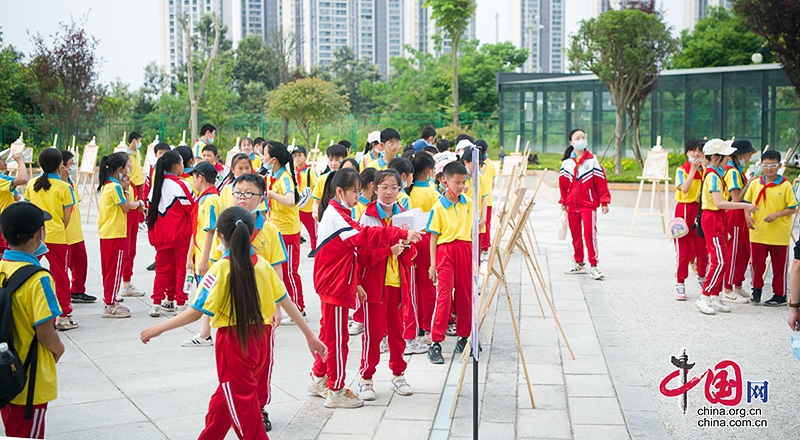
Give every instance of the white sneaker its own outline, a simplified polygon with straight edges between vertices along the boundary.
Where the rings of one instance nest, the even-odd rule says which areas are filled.
[[[105,305],[103,311],[102,318],[129,318],[131,315],[130,310],[127,308],[115,303],[114,305]]]
[[[404,355],[422,354],[427,353],[429,347],[418,339],[420,338],[416,338],[411,340],[407,340],[406,347],[404,353]]]
[[[337,391],[328,391],[326,399],[323,405],[327,408],[357,408],[363,406],[364,402],[362,398],[351,391],[351,390],[343,388]]]
[[[591,267],[591,268],[589,273],[591,278],[595,280],[603,280],[604,278],[604,274],[595,266]]]
[[[182,347],[193,347],[212,346],[214,345],[212,336],[210,334],[207,338],[203,338],[200,334],[197,334],[192,337],[182,342]]]
[[[418,339],[421,342],[426,345],[428,345],[432,344],[432,340],[430,334],[430,332],[425,332],[425,335],[423,336],[419,336]]]
[[[706,278],[704,277],[698,277],[697,280],[697,282],[700,288],[702,289],[706,281]]]
[[[188,307],[185,303],[184,305],[178,306],[177,305],[175,306],[174,315],[176,316],[180,314],[182,312],[186,310],[187,310]]]
[[[281,320],[281,325],[295,325],[295,322],[288,316],[284,316]]]
[[[685,289],[685,285],[682,283],[677,283],[676,286],[676,300],[681,301],[685,301],[686,299]]]
[[[158,317],[162,315],[161,306],[157,305],[153,305],[149,313],[149,316],[154,317]]]
[[[140,297],[145,295],[145,292],[139,290],[134,286],[130,283],[124,283],[121,289],[120,288],[119,296],[124,297]]]
[[[387,352],[389,348],[388,345],[388,338],[386,337],[384,337],[381,342],[380,345],[380,353],[382,354]]]
[[[698,309],[704,314],[711,315],[715,315],[716,312],[710,303],[710,297],[703,295],[697,299],[695,304]]]
[[[365,330],[363,324],[355,321],[354,321],[350,323],[348,330],[349,335],[353,336],[361,333]]]
[[[310,394],[314,394],[325,399],[329,392],[329,388],[327,382],[327,377],[315,377],[312,372],[310,380],[306,385],[306,389]]]
[[[148,231],[147,224],[148,223],[144,222],[138,225],[138,229],[140,233],[145,233]]]
[[[409,396],[413,394],[413,391],[411,387],[407,382],[405,377],[401,375],[402,376],[394,376],[391,382],[390,389],[402,396]]]
[[[376,398],[376,394],[374,390],[374,385],[372,380],[365,379],[361,379],[359,385],[359,394],[361,398],[365,401],[374,401]]]
[[[711,307],[716,311],[719,312],[723,312],[725,313],[730,312],[730,308],[723,302],[721,300],[718,296],[712,296],[710,302]]]
[[[585,268],[585,264],[578,264],[576,263],[573,267],[569,269],[564,272],[566,274],[585,274],[586,272]]]
[[[56,321],[55,328],[60,331],[65,331],[73,329],[78,328],[78,323],[73,321],[71,317],[67,316],[68,317],[57,317]]]
[[[736,303],[740,304],[749,303],[749,295],[748,297],[740,287],[739,289],[735,289],[730,292],[725,292],[721,295],[724,300],[732,303]]]

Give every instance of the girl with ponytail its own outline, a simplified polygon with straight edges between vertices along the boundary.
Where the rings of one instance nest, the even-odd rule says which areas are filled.
[[[148,196],[149,210],[147,214],[148,236],[150,243],[156,248],[156,268],[152,295],[153,303],[150,316],[155,317],[168,313],[179,313],[186,309],[187,294],[182,290],[186,272],[186,261],[192,234],[192,213],[195,202],[195,196],[186,181],[180,177],[184,170],[184,160],[175,149],[164,153],[156,162],[152,187]]]
[[[267,439],[261,409],[269,399],[269,371],[271,371],[273,327],[278,324],[273,318],[277,303],[294,320],[306,337],[311,354],[327,360],[326,346],[314,336],[299,311],[287,297],[286,289],[278,276],[266,260],[252,252],[251,237],[254,232],[254,222],[251,214],[241,207],[231,207],[222,212],[218,219],[217,230],[221,244],[225,249],[221,260],[213,264],[202,280],[191,308],[171,319],[141,331],[141,341],[145,343],[167,331],[182,327],[198,320],[204,314],[210,317],[212,327],[217,328],[215,346],[219,386],[211,398],[205,427],[198,438],[224,438],[232,426],[239,439]]]
[[[47,148],[40,153],[38,161],[43,173],[26,187],[25,199],[51,214],[52,219],[45,222],[46,235],[44,241],[45,246],[37,251],[33,256],[40,257],[44,254],[48,260],[62,314],[56,321],[56,328],[60,330],[76,329],[78,325],[71,320],[68,315],[72,312],[70,284],[66,268],[68,247],[66,236],[66,229],[70,221],[72,208],[75,202],[74,194],[70,185],[62,180],[59,172],[64,170],[63,159],[59,150],[55,148]]]
[[[301,278],[299,274],[300,250],[300,235],[301,225],[298,206],[299,198],[292,156],[285,145],[271,140],[267,145],[263,158],[264,166],[272,172],[272,178],[268,180],[267,195],[270,204],[271,220],[278,228],[283,238],[289,259],[283,266],[283,279],[292,300],[305,317],[305,308]],[[282,323],[287,324],[294,323],[287,316]]]
[[[116,297],[121,288],[121,280],[124,257],[129,244],[127,232],[127,213],[132,210],[145,211],[144,202],[140,200],[133,201],[130,194],[131,188],[131,182],[128,173],[129,155],[123,152],[119,152],[103,157],[100,162],[99,180],[101,193],[98,210],[98,229],[100,240],[101,269],[103,281],[104,307],[102,318],[125,318],[130,317],[130,310],[118,304]]]

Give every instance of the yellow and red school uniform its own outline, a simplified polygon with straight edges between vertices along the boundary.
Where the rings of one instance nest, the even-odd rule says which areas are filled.
[[[382,152],[380,156],[377,160],[374,160],[367,164],[367,168],[373,168],[379,171],[384,170],[388,168],[388,163],[392,158],[389,159],[389,161],[385,160],[385,156]],[[395,158],[403,157],[400,155],[395,153]]]
[[[251,152],[250,155],[250,159],[251,165],[253,172],[257,172],[261,169],[262,165],[262,161],[261,156],[257,155],[255,152]]]
[[[88,265],[88,260],[81,223],[80,204],[81,200],[75,184],[70,177],[68,181],[72,189],[77,202],[73,205],[69,223],[66,229],[66,242],[68,246],[67,256],[68,268],[71,273],[71,293],[85,293],[85,285],[87,277]]]
[[[306,229],[309,235],[311,248],[312,251],[316,249],[317,244],[316,221],[313,217],[313,201],[310,193],[314,190],[318,177],[317,172],[307,165],[305,167],[295,170],[298,191],[301,195],[304,191],[308,191],[308,201],[304,206],[299,208],[299,217],[302,224]]]
[[[144,217],[143,213],[134,209],[127,211],[127,222],[126,226],[127,236],[127,241],[124,254],[123,253],[122,276],[123,282],[130,282],[133,274],[134,260],[136,255],[139,224],[144,221]],[[131,201],[136,201],[144,199],[144,178],[140,155],[136,150],[128,152],[132,164],[132,168],[129,174],[130,182],[130,187],[128,191]]]
[[[493,195],[495,180],[497,174],[495,165],[491,160],[485,157],[483,166],[481,172],[485,179],[486,189],[488,190],[487,203],[485,230],[479,234],[480,247],[482,251],[488,251],[491,246],[491,238]]]
[[[417,254],[414,260],[415,286],[409,306],[405,308],[404,321],[405,326],[404,337],[408,341],[419,335],[421,331],[430,331],[432,314],[436,299],[436,288],[429,276],[429,269],[431,264],[430,255],[430,234],[424,234],[420,241],[411,245],[417,249]],[[409,197],[410,203],[414,208],[418,208],[424,212],[430,212],[441,196],[427,181],[415,181]]]
[[[231,309],[230,286],[231,271],[229,258],[227,250],[221,260],[211,266],[199,284],[197,293],[191,307],[209,316],[211,327],[217,328],[215,346],[219,386],[210,399],[205,428],[199,438],[223,438],[232,426],[239,438],[266,438],[260,410],[270,399],[269,392],[272,352],[274,338],[270,319],[276,310],[276,303],[285,299],[286,291],[278,276],[266,260],[253,254],[255,278],[259,297],[261,321],[260,331],[253,325],[243,349],[234,329],[236,323]]]
[[[284,240],[289,258],[287,262],[283,264],[283,278],[291,299],[302,313],[305,308],[302,283],[299,273],[300,251],[300,230],[301,226],[298,205],[287,206],[273,200],[270,203],[271,220],[278,228]],[[267,188],[281,195],[289,195],[294,198],[295,189],[290,173],[285,167],[281,167],[275,174],[274,178]]]
[[[192,251],[191,258],[196,268],[199,264],[205,249],[205,242],[207,233],[215,231],[218,215],[223,211],[221,199],[216,187],[212,186],[200,194],[192,212],[192,223],[194,226],[191,249]],[[209,250],[209,259],[211,254]],[[209,260],[209,267],[211,262]]]
[[[426,230],[437,235],[431,238],[437,240],[436,264],[437,284],[436,303],[432,318],[431,331],[432,342],[442,342],[445,338],[445,331],[449,321],[452,295],[457,310],[462,311],[456,315],[456,331],[459,337],[469,337],[471,330],[472,291],[470,277],[464,275],[472,272],[472,212],[474,205],[471,199],[461,194],[456,202],[452,202],[443,196],[435,203],[431,211]]]
[[[406,369],[407,364],[403,357],[405,346],[403,323],[403,303],[408,304],[411,300],[413,260],[416,254],[416,248],[410,247],[398,256],[392,254],[391,248],[373,248],[359,249],[358,254],[359,268],[362,272],[361,285],[367,294],[367,299],[362,304],[365,332],[363,338],[360,374],[363,379],[372,379],[380,359],[380,343],[385,333],[387,337],[390,356],[389,367],[394,376],[402,375]],[[371,201],[358,222],[363,226],[386,227],[392,226],[392,216],[405,211],[398,203],[393,203],[391,216],[377,201]]]
[[[703,296],[718,296],[722,289],[723,278],[727,262],[725,258],[727,251],[726,210],[719,209],[714,202],[712,194],[716,192],[720,193],[722,200],[728,200],[730,196],[722,176],[723,169],[711,166],[707,166],[701,192],[702,208],[701,221],[706,247],[706,251],[709,257],[709,265],[705,282],[702,288]]]
[[[763,288],[767,254],[771,259],[773,274],[772,290],[775,295],[784,296],[787,290],[786,279],[786,274],[788,270],[788,251],[791,239],[792,220],[793,215],[780,217],[769,223],[763,221],[768,214],[779,212],[791,208],[796,208],[798,203],[791,184],[782,176],[777,176],[776,182],[767,182],[763,175],[756,181],[751,183],[744,196],[743,201],[756,205],[759,209],[752,214],[755,230],[749,230],[749,236],[752,253],[752,262],[753,272],[751,284],[753,288],[759,289]]]
[[[287,251],[282,237],[276,226],[270,222],[266,221],[263,213],[258,213],[255,217],[254,231],[251,237],[251,243],[256,254],[262,257],[273,267],[278,266],[288,261]],[[212,263],[219,261],[222,256],[222,251],[218,250],[219,241],[215,235],[215,241],[210,256]]]
[[[129,200],[117,178],[110,177],[103,186],[98,209],[98,229],[100,240],[101,269],[103,281],[104,299],[106,305],[113,305],[116,301],[116,296],[121,286],[121,269],[124,264],[124,255],[128,245],[127,232],[127,215],[120,206]]]
[[[370,163],[379,159],[380,157],[380,153],[376,154],[378,155],[373,155],[373,151],[372,150],[366,154],[363,155],[359,161],[359,168],[362,170],[366,169]]]
[[[13,183],[15,178],[0,173],[0,213],[13,203],[15,202],[15,195],[17,195],[16,189]],[[0,254],[8,248],[7,244],[0,234]]]
[[[708,256],[704,239],[698,236],[694,227],[698,213],[700,196],[703,179],[703,168],[698,169],[692,178],[692,182],[688,192],[684,193],[679,189],[689,178],[691,165],[688,161],[677,169],[675,178],[676,186],[675,201],[676,199],[675,217],[684,219],[688,227],[688,233],[684,236],[674,240],[677,259],[677,266],[676,275],[677,283],[684,283],[688,275],[689,262],[696,261],[697,275],[701,279],[705,277],[708,263]]]
[[[728,290],[736,286],[740,287],[745,278],[745,274],[750,260],[749,230],[746,224],[744,210],[727,210],[726,229],[728,237],[725,259],[728,263],[723,279],[723,288]],[[735,190],[744,190],[747,180],[742,171],[735,165],[733,161],[729,161],[725,167],[723,177],[728,191]],[[730,201],[730,195],[723,200]]]
[[[479,173],[478,184],[478,191],[479,199],[472,199],[474,203],[473,209],[480,213],[482,209],[482,202],[490,196],[486,180],[483,174]],[[472,195],[472,179],[469,174],[465,182],[465,192],[470,198]],[[484,233],[486,229],[486,224],[479,232],[480,233]]]
[[[25,199],[36,205],[41,209],[51,214],[52,219],[45,222],[46,235],[45,242],[49,250],[45,256],[48,260],[51,274],[56,287],[56,292],[62,312],[62,317],[65,317],[72,312],[70,285],[67,269],[67,258],[68,248],[66,236],[65,215],[65,209],[70,209],[75,203],[75,198],[71,186],[62,180],[58,174],[50,173],[45,176],[50,182],[50,189],[37,191],[34,190],[35,182],[37,178],[28,183],[25,194]]]
[[[158,218],[152,227],[148,229],[148,236],[150,243],[156,248],[156,269],[152,297],[154,304],[160,305],[165,297],[170,301],[175,300],[177,306],[184,305],[188,298],[183,288],[186,272],[186,258],[191,244],[192,230],[191,216],[195,200],[194,194],[185,180],[171,173],[165,173],[162,188],[161,200],[158,206],[149,206],[151,210],[158,209]],[[149,199],[152,203],[152,190]]]
[[[11,324],[14,346],[21,362],[28,358],[30,347],[39,325],[53,325],[53,319],[62,314],[55,291],[54,281],[47,271],[40,271],[32,276],[10,297],[11,305]],[[15,397],[1,411],[6,436],[18,438],[45,438],[45,418],[48,402],[55,400],[58,394],[56,365],[53,353],[40,343],[36,347],[38,359],[35,368],[35,384],[32,403],[33,416],[26,421],[25,414],[29,384],[33,374],[29,372],[26,384],[22,391]],[[0,272],[5,275],[4,280],[8,280],[21,267],[31,265],[40,266],[39,260],[32,255],[24,252],[9,249],[4,251],[0,265]]]

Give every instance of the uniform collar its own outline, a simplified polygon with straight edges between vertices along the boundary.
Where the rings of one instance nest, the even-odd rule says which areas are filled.
[[[40,266],[39,260],[31,254],[21,251],[9,249],[4,251],[2,258],[7,261],[22,262],[30,263],[35,265]]]
[[[259,230],[263,229],[263,228],[265,221],[264,216],[261,212],[257,212],[255,220],[254,219],[255,224],[255,228]]]
[[[214,194],[219,194],[218,190],[217,190],[216,186],[213,185],[207,189],[200,194],[198,198],[198,203],[202,203],[203,200],[208,196]]]
[[[254,151],[250,153],[250,160],[255,160],[257,156],[256,155]]]
[[[458,198],[459,198],[458,202],[454,203],[450,202],[445,195],[441,196],[439,200],[441,202],[445,209],[448,209],[455,204],[466,204],[466,199],[465,197],[462,193]]]
[[[49,178],[61,180],[61,176],[56,173],[47,173],[46,176],[47,177]]]
[[[375,204],[377,211],[378,214],[381,219],[385,219],[389,216],[388,215],[382,205],[381,205],[376,199]],[[392,215],[398,214],[398,213],[402,212],[402,210],[397,202],[396,202],[392,204]]]
[[[230,254],[230,250],[229,249],[225,249],[225,250],[222,254],[221,259],[224,259],[229,258]],[[250,251],[250,255],[254,255],[255,253],[255,252],[251,245]]]
[[[785,181],[785,177],[781,175],[778,175],[776,180],[773,182],[776,186],[781,184]],[[759,178],[761,184],[766,186],[769,182],[766,181],[766,177],[767,176],[763,175]]]
[[[416,180],[413,182],[414,186],[421,187],[428,187],[430,186],[428,181],[416,181]]]
[[[366,205],[370,203],[370,200],[361,195],[359,197],[359,203]]]
[[[274,178],[277,179],[286,171],[286,167],[284,166],[280,167],[276,173],[275,172]]]
[[[107,180],[114,183],[120,184],[120,183],[117,178],[112,177],[108,177]]]

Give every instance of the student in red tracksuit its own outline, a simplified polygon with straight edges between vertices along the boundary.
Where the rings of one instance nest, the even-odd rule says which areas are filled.
[[[147,166],[144,174],[145,180],[143,191],[143,200],[147,208],[149,209],[149,204],[147,198],[151,188],[155,171],[155,163],[154,163]],[[171,150],[170,145],[164,142],[160,142],[154,146],[154,153],[156,160],[162,156],[166,152]],[[155,271],[155,262],[146,268],[149,271]]]
[[[704,314],[714,315],[718,312],[729,312],[730,308],[720,300],[719,295],[722,289],[723,278],[728,262],[725,258],[727,250],[726,210],[746,210],[751,213],[757,209],[755,205],[742,202],[733,202],[727,201],[729,196],[723,176],[722,166],[727,162],[728,157],[737,150],[729,146],[722,139],[712,139],[704,145],[703,152],[709,162],[705,174],[701,193],[702,203],[701,225],[709,258],[709,265],[705,283],[702,288],[702,294],[698,299],[696,303],[697,308]]]
[[[407,365],[403,357],[406,347],[403,335],[403,312],[411,295],[414,259],[418,250],[409,246],[408,242],[399,241],[387,249],[358,249],[359,270],[361,270],[361,286],[365,294],[358,297],[362,301],[365,331],[362,337],[362,349],[359,392],[363,400],[370,401],[375,400],[376,396],[372,379],[380,359],[380,347],[382,338],[386,335],[390,354],[389,365],[392,372],[391,389],[404,397],[414,392],[403,375]],[[378,172],[375,179],[378,199],[369,203],[359,222],[362,226],[391,227],[393,215],[406,211],[397,203],[397,194],[402,190],[400,174],[392,168]],[[421,353],[427,352],[427,346],[423,345]]]
[[[568,275],[585,273],[584,254],[584,241],[588,252],[588,259],[591,267],[589,274],[593,279],[600,280],[605,277],[598,268],[597,231],[597,208],[601,207],[603,214],[607,213],[611,199],[604,170],[599,161],[587,150],[588,144],[585,131],[575,128],[568,135],[569,146],[564,154],[559,175],[559,186],[561,195],[559,203],[568,214],[568,221],[573,243],[575,266],[565,271]]]
[[[272,328],[278,324],[276,314],[276,303],[293,318],[305,336],[311,352],[325,360],[327,356],[325,345],[315,337],[295,306],[287,297],[286,290],[279,277],[264,258],[255,254],[251,246],[251,236],[255,230],[253,217],[242,207],[233,207],[221,212],[216,229],[221,243],[226,248],[222,258],[212,266],[200,282],[198,291],[191,308],[171,319],[143,330],[140,337],[143,344],[167,331],[182,327],[198,320],[204,314],[210,316],[212,326],[217,328],[215,347],[219,385],[210,400],[204,428],[198,438],[204,440],[223,439],[232,427],[238,439],[268,439],[262,419],[261,408],[269,398],[268,372],[272,367]]]
[[[156,248],[156,271],[152,294],[153,304],[150,316],[156,317],[163,313],[180,312],[186,308],[187,294],[182,290],[187,269],[185,263],[192,237],[192,211],[196,200],[187,182],[179,176],[184,170],[184,160],[178,152],[173,150],[165,153],[157,160],[153,183],[148,199],[150,208],[147,214],[148,236],[150,243]]]
[[[691,138],[685,142],[685,153],[688,160],[676,170],[675,217],[684,219],[689,229],[686,235],[673,241],[676,251],[677,269],[676,300],[682,301],[686,300],[685,287],[685,281],[688,275],[688,268],[692,260],[696,262],[698,281],[701,287],[705,281],[705,277],[708,261],[704,239],[698,236],[694,227],[699,207],[699,202],[703,176],[702,161],[703,157],[702,148],[705,143],[703,139]]]
[[[355,408],[363,405],[363,399],[344,387],[349,334],[347,330],[348,310],[355,307],[356,292],[363,296],[356,261],[356,249],[367,247],[372,249],[389,248],[400,240],[419,241],[421,234],[416,231],[410,231],[392,227],[364,227],[352,220],[352,209],[357,203],[361,186],[360,176],[355,170],[346,169],[332,172],[327,177],[320,204],[319,243],[314,260],[314,284],[321,301],[320,338],[328,349],[328,360],[317,357],[312,369],[311,378],[305,388],[311,393],[326,398],[324,405],[329,408]]]
[[[723,284],[723,299],[735,303],[749,303],[749,295],[741,288],[746,276],[746,272],[750,262],[750,250],[749,231],[743,210],[727,210],[726,229],[728,237],[726,260],[729,263],[724,273]],[[744,172],[744,168],[755,151],[750,141],[746,140],[736,140],[730,145],[737,150],[730,158],[725,166],[723,178],[729,193],[729,201],[736,202],[742,201],[747,188],[749,184]]]

